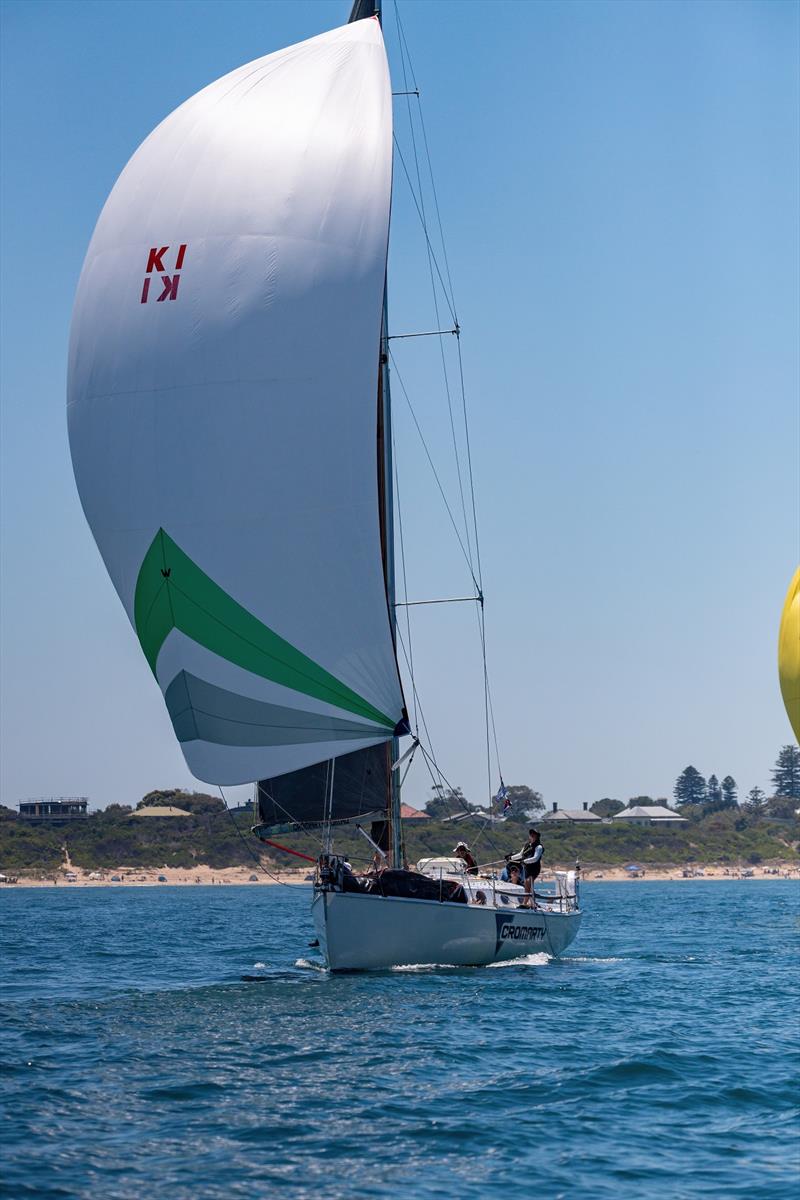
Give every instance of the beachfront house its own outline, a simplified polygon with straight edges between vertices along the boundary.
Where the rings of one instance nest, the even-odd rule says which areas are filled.
[[[540,821],[578,823],[602,823],[602,818],[589,810],[588,802],[584,802],[581,809],[559,809],[558,802],[553,802],[551,811],[542,815]]]
[[[650,826],[688,824],[687,818],[683,817],[678,812],[661,805],[637,805],[624,810],[616,814],[612,819],[614,823],[619,822],[642,826]]]
[[[429,814],[405,803],[401,804],[401,818],[407,820],[430,819]]]
[[[171,818],[180,817],[184,818],[191,817],[192,813],[184,809],[168,805],[159,806],[155,805],[147,805],[137,809],[128,815],[132,818]]]
[[[20,818],[30,821],[62,822],[87,817],[88,797],[58,797],[30,799],[18,802],[19,814]]]

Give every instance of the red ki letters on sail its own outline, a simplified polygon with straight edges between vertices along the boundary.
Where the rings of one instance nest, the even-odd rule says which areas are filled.
[[[187,244],[181,244],[178,248],[173,269],[164,265],[164,260],[169,251],[170,246],[156,247],[150,247],[140,302],[145,305],[150,297],[151,281],[155,272],[162,286],[161,294],[156,294],[156,289],[153,290],[153,296],[157,302],[177,300],[179,283],[181,277],[179,273],[182,269],[187,248]],[[171,275],[165,272],[172,270]]]

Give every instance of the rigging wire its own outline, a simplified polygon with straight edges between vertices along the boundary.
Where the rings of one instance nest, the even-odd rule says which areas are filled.
[[[432,739],[422,707],[414,676],[411,667],[408,653],[400,631],[398,629],[398,640],[409,671],[416,708],[419,713],[420,719],[432,753],[433,753]],[[430,766],[425,758],[426,766],[429,772],[433,787],[443,786],[444,779],[440,772],[438,784],[436,778],[431,771]]]
[[[442,289],[454,326],[458,325],[456,314],[452,303],[447,291],[437,258],[429,237],[423,216],[403,154],[396,136],[393,135],[394,145],[401,163],[423,230],[424,234]]]
[[[233,813],[229,807],[221,785],[217,785],[226,811],[234,828],[246,849],[260,870],[278,884],[287,887],[291,887],[294,885],[289,884],[264,866],[260,856],[256,853],[250,844],[249,840],[245,837],[235,820]]]
[[[437,220],[439,235],[450,294],[455,309],[454,293],[442,222],[440,209],[427,136],[422,106],[420,102],[417,109],[422,133],[431,188]],[[406,37],[397,1],[394,0],[394,9],[401,47],[401,53],[404,46],[415,93],[419,101],[420,94]]]
[[[464,811],[465,815],[475,820],[480,820],[484,819],[471,810],[465,800],[459,796],[457,792],[445,777],[437,763],[432,759],[433,764],[444,780],[446,785],[450,792],[451,798],[461,805]],[[500,854],[501,852],[494,840],[489,836],[489,840],[492,848],[496,853]],[[422,752],[425,759],[429,757],[424,745],[421,742],[419,747]],[[490,823],[488,820],[484,829],[478,832],[480,837],[487,832]]]
[[[398,367],[393,353],[390,348],[389,355],[393,370],[402,391],[421,441],[449,518],[463,555],[473,583],[477,591],[481,592],[480,585],[476,577],[450,506],[443,486],[417,417]]]
[[[496,723],[488,669],[482,570],[477,517],[477,509],[464,375],[463,357],[450,267],[418,84],[397,0],[393,2],[416,182],[416,189],[398,139],[394,137],[395,147],[423,230],[437,327],[441,324],[437,280],[454,324],[458,346],[457,372],[466,459],[466,474],[470,499],[471,524],[467,514],[461,459],[456,433],[449,374],[442,339],[439,344],[464,527],[464,540],[462,538],[409,396],[393,355],[392,363],[474,584],[478,593],[477,620],[482,663],[487,777],[490,809],[492,802],[492,744],[501,781],[502,775]],[[410,98],[412,94],[417,96],[417,111],[447,284],[429,233],[419,153]],[[421,710],[412,670],[412,684],[416,703]],[[409,649],[411,640],[411,628],[407,610]],[[409,74],[413,90],[409,86]]]
[[[434,310],[436,327],[440,328],[441,322],[438,297],[431,253],[430,240],[427,236],[427,222],[424,194],[410,97],[411,93],[406,92],[406,106],[413,153],[421,216],[426,235],[426,246],[428,266]],[[451,433],[452,441],[465,534],[470,562],[472,567],[472,552],[470,532],[465,499],[460,457],[458,449],[450,383],[443,340],[439,339],[439,348]],[[404,85],[407,89],[406,57],[396,1],[395,1],[395,15],[398,27],[401,63]],[[417,111],[421,111],[419,103],[419,94],[418,89],[414,93],[417,97]],[[442,247],[446,258],[446,253],[442,236]]]
[[[408,605],[408,591],[404,535],[403,531],[402,508],[400,497],[399,477],[395,439],[392,434],[392,454],[394,473],[394,481],[395,513],[397,518],[400,548],[401,569],[407,629],[409,668],[412,681],[412,695],[415,735],[418,736],[419,726],[417,696],[416,689],[413,685],[414,677],[413,654],[410,609]]]

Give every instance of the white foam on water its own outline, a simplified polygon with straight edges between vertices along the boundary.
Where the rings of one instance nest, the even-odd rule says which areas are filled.
[[[261,970],[267,968],[267,964],[263,962],[259,961],[253,964],[253,970]]]
[[[626,960],[614,957],[601,957],[579,956],[566,955],[562,957],[564,961],[584,963],[615,964]]]
[[[304,958],[299,958],[294,964],[296,968],[305,969],[324,973],[327,970],[323,963],[313,962]]]
[[[430,964],[416,964],[396,965],[389,969],[396,972],[421,972],[436,971],[454,969],[462,969],[453,964],[439,964],[434,963]]]
[[[486,965],[491,968],[505,968],[521,966],[529,967],[533,966],[537,967],[547,965],[551,960],[552,956],[544,952],[539,952],[527,955],[488,964]]]

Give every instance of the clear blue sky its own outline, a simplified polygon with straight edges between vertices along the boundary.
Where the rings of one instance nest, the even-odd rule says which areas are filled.
[[[792,738],[776,682],[776,639],[781,604],[798,557],[798,6],[794,3],[496,3],[407,0],[400,6],[423,99],[461,325],[477,488],[495,705],[505,781],[530,784],[564,807],[611,796],[667,795],[685,765],[767,788],[777,749]],[[95,220],[119,171],[151,128],[186,97],[237,65],[346,21],[349,0],[98,3],[3,3],[2,804],[37,794],[87,793],[94,804],[133,802],[152,787],[191,783],[157,689],[83,520],[71,472],[65,421],[65,360],[73,294]],[[414,662],[436,751],[447,776],[478,801],[486,794],[473,614],[455,605],[418,611]],[[395,403],[409,576],[413,598],[461,594],[469,587],[402,403]],[[393,217],[391,300],[394,331],[430,328],[433,316],[422,245],[407,196],[398,188]],[[395,343],[400,368],[452,492],[445,404],[433,342]],[[423,804],[430,780],[415,763],[406,797]],[[387,39],[399,87],[394,18],[387,4]]]

